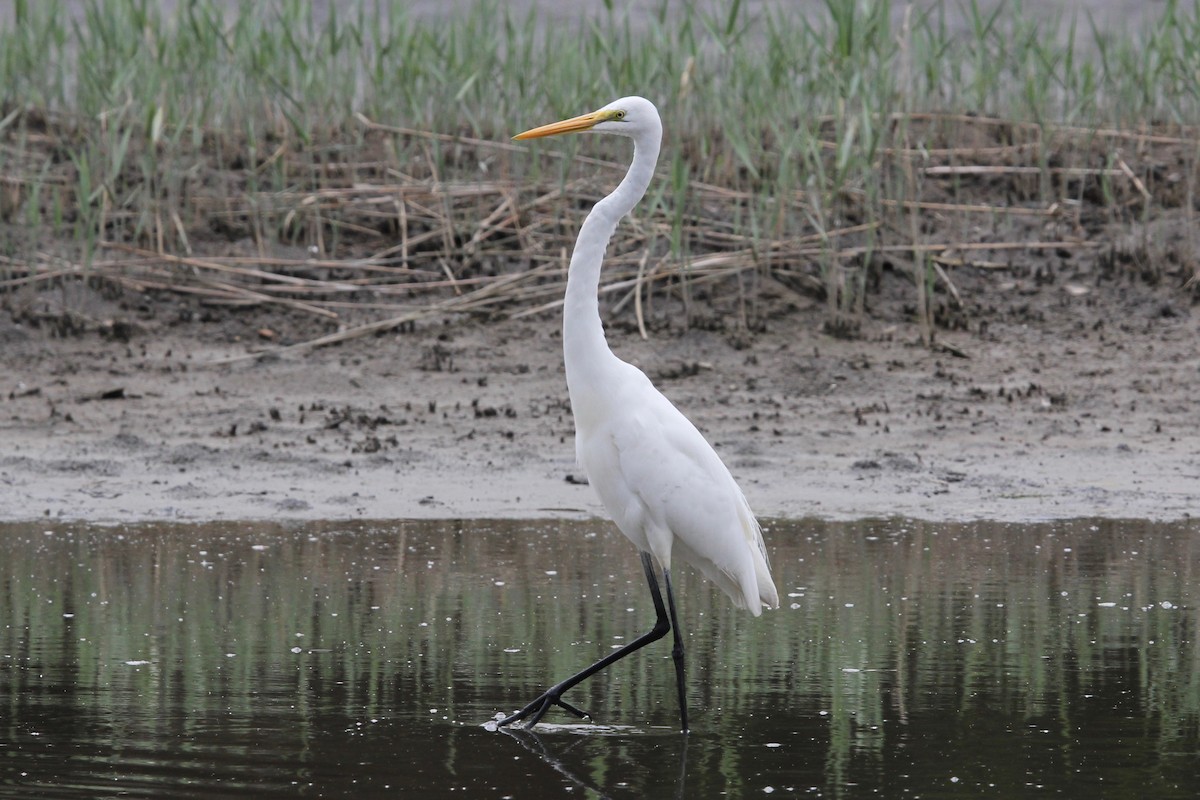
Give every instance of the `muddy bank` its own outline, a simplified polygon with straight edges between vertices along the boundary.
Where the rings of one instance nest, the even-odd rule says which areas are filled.
[[[316,350],[213,366],[215,362],[271,347],[290,321],[244,311],[203,322],[138,318],[97,297],[91,330],[61,339],[3,317],[0,335],[0,509],[5,519],[60,518],[115,522],[160,519],[512,518],[603,513],[576,467],[556,314],[523,321],[453,320]],[[810,304],[780,301],[759,330],[749,334],[719,320],[705,329],[662,326],[645,341],[619,322],[610,333],[615,351],[640,366],[710,436],[761,516],[848,518],[897,515],[936,520],[981,518],[1012,521],[1091,516],[1178,519],[1200,510],[1199,318],[1174,289],[1126,286],[1100,297],[1018,282],[989,299],[999,308],[956,333],[940,333],[941,349],[920,347],[912,325],[873,320],[854,341],[822,334],[820,312]]]

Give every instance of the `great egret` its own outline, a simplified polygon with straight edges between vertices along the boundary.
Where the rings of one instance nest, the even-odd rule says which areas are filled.
[[[671,578],[672,556],[681,558],[719,586],[737,606],[759,616],[763,606],[777,608],[779,599],[771,577],[760,528],[744,496],[726,466],[695,426],[635,367],[614,356],[607,344],[599,314],[597,294],[604,251],[619,221],[642,198],[654,173],[663,132],[657,108],[643,97],[621,98],[594,112],[526,131],[513,138],[521,140],[585,131],[618,134],[633,139],[634,157],[625,177],[612,193],[597,203],[582,224],[569,267],[564,309],[563,344],[567,383],[575,422],[577,459],[616,525],[638,548],[657,614],[654,628],[576,674],[556,684],[525,707],[497,723],[500,727],[528,718],[532,728],[554,704],[581,718],[589,715],[562,699],[565,692],[609,665],[674,631],[673,651],[682,731],[688,732],[684,656]],[[661,569],[666,590],[665,608],[656,575],[655,562]]]

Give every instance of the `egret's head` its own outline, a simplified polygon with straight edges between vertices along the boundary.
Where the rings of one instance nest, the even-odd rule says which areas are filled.
[[[638,139],[652,132],[661,133],[661,122],[656,108],[650,101],[638,96],[628,96],[612,102],[593,112],[529,130],[514,136],[516,140],[539,138],[567,133],[588,131],[614,133]]]

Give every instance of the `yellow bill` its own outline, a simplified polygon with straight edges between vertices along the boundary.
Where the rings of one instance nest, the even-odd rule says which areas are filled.
[[[600,122],[622,118],[623,112],[609,110],[607,111],[597,111],[531,129],[514,136],[513,140],[521,140],[546,137],[575,132],[580,132],[589,130]]]

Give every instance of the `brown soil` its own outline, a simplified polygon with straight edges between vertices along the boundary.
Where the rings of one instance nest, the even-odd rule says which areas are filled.
[[[1004,138],[996,172],[956,176],[952,194],[930,179],[924,200],[993,208],[994,214],[947,213],[934,203],[920,211],[924,242],[996,243],[996,251],[940,252],[935,346],[923,346],[914,318],[914,289],[900,248],[863,265],[867,290],[862,318],[830,329],[814,260],[797,248],[766,278],[757,271],[693,289],[686,314],[669,280],[657,288],[646,341],[638,335],[631,307],[606,310],[613,350],[642,368],[711,438],[761,516],[1033,519],[1094,516],[1178,519],[1200,511],[1200,319],[1196,278],[1192,150],[1172,144],[1139,147],[1130,180],[1065,177],[1049,190],[1027,175],[1003,170],[1024,129],[983,123],[984,140],[957,144],[980,153]],[[168,289],[152,258],[130,262],[90,289],[78,280],[0,296],[0,517],[97,520],[294,518],[517,517],[602,513],[574,463],[573,429],[563,376],[557,310],[514,321],[504,307],[412,324],[324,349],[292,350],[221,365],[221,361],[316,337],[329,329],[284,306],[229,306],[246,296],[208,280],[201,296]],[[564,249],[583,214],[579,203],[541,199],[558,239],[520,227],[527,210],[487,230],[494,254],[460,256],[463,279],[529,268],[515,259],[540,242],[543,268]],[[238,203],[215,193],[190,199],[190,240],[198,255],[213,257],[259,252]],[[379,206],[355,188],[361,243],[346,235],[340,247],[366,255],[418,230],[368,226]],[[453,229],[425,233],[451,249],[432,253],[442,265],[482,243]],[[0,231],[11,243],[21,236],[21,193],[11,193]],[[1067,142],[1056,145],[1049,163],[1108,163]],[[1043,207],[1047,192],[1069,198],[1062,213]],[[234,186],[240,165],[209,167],[231,173],[211,185]],[[755,277],[748,309],[734,288]],[[63,253],[69,244],[48,242],[41,249]],[[464,210],[469,232],[481,216]],[[702,205],[720,215],[720,196]],[[843,211],[854,225],[852,197]]]
[[[147,307],[91,295],[75,299],[95,323],[82,333],[60,337],[0,315],[0,507],[8,520],[47,517],[94,520],[466,517],[520,517],[602,513],[576,467],[555,313],[520,321],[454,320],[314,350],[219,366],[205,365],[263,347],[258,330],[287,331],[298,318],[252,310],[204,310],[167,297]],[[1106,279],[1083,270],[1061,278],[1015,268],[1001,279],[969,268],[954,275],[972,306],[966,330],[939,332],[943,348],[925,349],[905,317],[906,280],[884,269],[870,320],[857,340],[822,334],[823,311],[783,287],[762,289],[770,307],[761,330],[748,334],[718,314],[686,331],[665,322],[644,342],[623,314],[609,332],[614,350],[643,369],[710,436],[762,516],[969,518],[1013,520],[1087,516],[1173,518],[1197,514],[1200,495],[1200,316],[1178,286],[1150,286],[1133,275]]]

